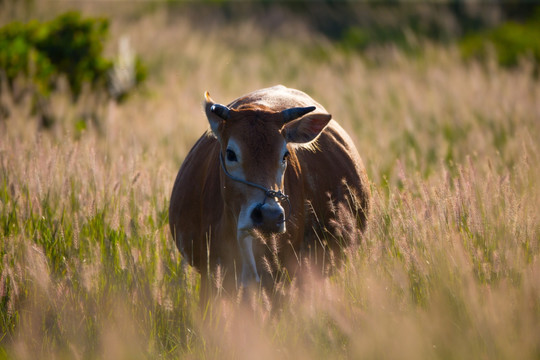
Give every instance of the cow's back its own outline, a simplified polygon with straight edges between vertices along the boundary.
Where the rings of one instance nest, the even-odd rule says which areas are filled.
[[[299,107],[316,106],[318,112],[327,112],[322,105],[318,103],[308,95],[298,90],[284,87],[281,84],[273,87],[258,90],[245,95],[235,100],[228,105],[229,108],[238,108],[244,105],[259,105],[276,111],[282,111],[294,107]]]

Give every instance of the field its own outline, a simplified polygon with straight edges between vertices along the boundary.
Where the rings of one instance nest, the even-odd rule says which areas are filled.
[[[111,34],[106,51],[115,53],[118,39],[125,35],[149,67],[149,77],[143,88],[122,104],[109,103],[99,109],[102,122],[80,129],[73,126],[78,114],[94,106],[91,96],[83,96],[73,105],[66,90],[60,87],[51,100],[59,120],[51,130],[40,130],[27,102],[15,104],[9,92],[1,91],[2,101],[9,105],[10,117],[0,123],[0,359],[71,358],[161,358],[322,359],[333,358],[466,359],[538,359],[540,354],[540,85],[532,63],[525,58],[516,69],[502,69],[493,60],[482,63],[462,59],[456,46],[422,42],[420,54],[408,54],[392,46],[381,46],[364,54],[346,51],[288,14],[275,9],[265,17],[228,22],[221,17],[207,24],[157,6],[143,12],[83,7],[85,15],[111,11]],[[328,278],[315,278],[304,292],[293,283],[284,290],[287,301],[277,312],[265,296],[253,297],[248,310],[229,297],[217,299],[204,313],[199,312],[198,275],[183,263],[168,230],[168,201],[177,170],[194,142],[208,126],[201,105],[206,89],[217,102],[226,103],[249,91],[279,83],[305,91],[326,107],[351,134],[367,167],[374,198],[369,227],[345,266]]]

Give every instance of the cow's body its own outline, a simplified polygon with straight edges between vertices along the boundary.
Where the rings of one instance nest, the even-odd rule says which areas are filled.
[[[209,131],[200,138],[187,156],[178,173],[172,193],[169,213],[171,231],[178,247],[187,262],[201,272],[203,281],[219,267],[224,286],[231,288],[254,279],[268,283],[273,276],[268,276],[268,268],[276,268],[278,264],[292,275],[307,257],[320,265],[330,262],[329,251],[340,252],[340,247],[354,241],[354,229],[364,230],[369,206],[369,193],[368,182],[362,161],[351,139],[341,127],[328,115],[324,129],[313,143],[297,145],[287,142],[287,148],[290,153],[281,184],[265,180],[265,164],[275,160],[266,160],[275,141],[262,132],[270,132],[275,128],[265,129],[264,114],[256,120],[248,120],[254,126],[243,135],[223,133],[216,136]],[[259,197],[261,203],[266,203],[264,192],[231,180],[220,165],[220,153],[224,152],[233,136],[237,142],[244,141],[248,143],[255,160],[251,161],[251,167],[261,166],[251,171],[244,168],[235,172],[248,180],[270,187],[278,187],[289,196],[290,205],[281,203],[287,218],[281,231],[277,230],[265,244],[255,236],[244,241],[244,230],[239,230],[244,207],[233,205],[237,201],[246,203],[245,197]],[[229,109],[259,109],[264,112],[277,112],[294,107],[316,106],[314,113],[326,114],[326,110],[307,95],[299,91],[279,86],[252,92],[227,105]],[[272,199],[267,202],[275,207],[279,207],[278,200]],[[212,102],[207,97],[207,115]],[[234,169],[235,161],[226,163]],[[249,241],[249,245],[247,250],[242,246]],[[244,154],[244,162],[248,162],[248,155]],[[250,258],[255,262],[250,268]]]

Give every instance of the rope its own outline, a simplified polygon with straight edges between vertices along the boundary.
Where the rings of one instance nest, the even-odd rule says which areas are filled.
[[[239,178],[234,176],[227,171],[223,158],[223,155],[220,151],[220,160],[221,166],[226,176],[228,176],[231,180],[250,186],[257,188],[263,191],[265,195],[263,202],[258,205],[259,207],[265,204],[266,198],[276,198],[280,201],[287,201],[289,210],[288,215],[282,222],[286,222],[289,218],[291,213],[291,204],[289,198],[290,197],[279,190],[278,191],[269,189],[261,185]]]

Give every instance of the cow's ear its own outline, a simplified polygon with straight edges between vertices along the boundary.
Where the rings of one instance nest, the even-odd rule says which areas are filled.
[[[215,103],[211,98],[207,91],[205,94],[205,104],[204,102],[205,112],[208,120],[212,131],[216,137],[220,138],[221,131],[225,122],[229,116],[229,110],[226,106],[219,104]]]
[[[288,143],[308,143],[316,139],[332,118],[331,114],[321,113],[315,113],[313,114],[309,114],[299,119],[289,122],[283,126],[282,133]]]

